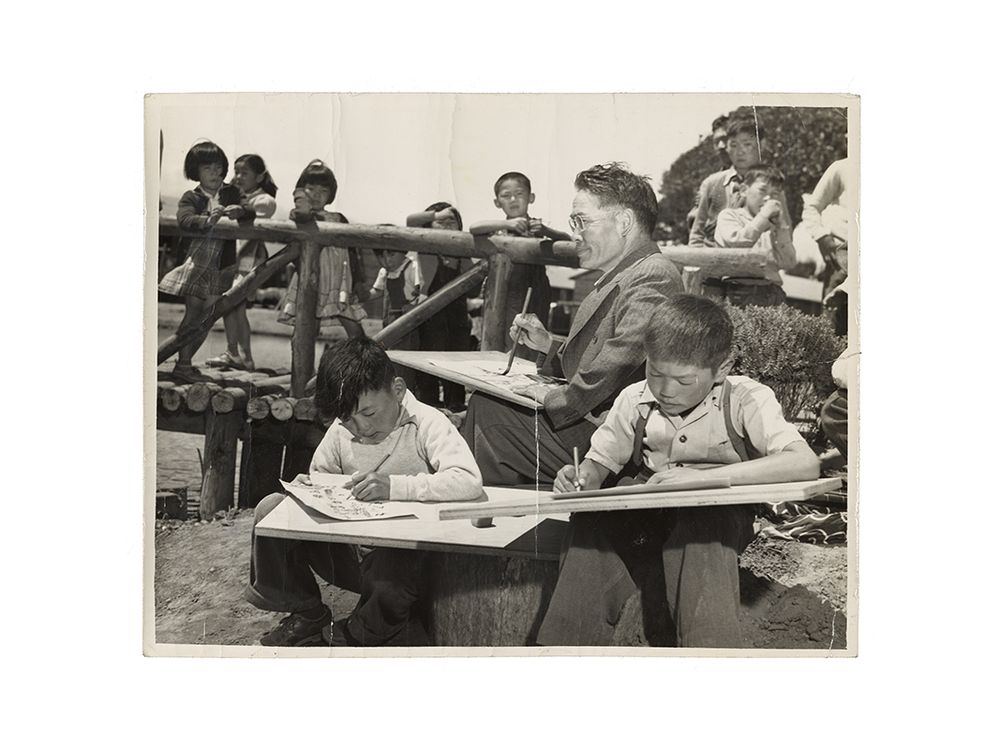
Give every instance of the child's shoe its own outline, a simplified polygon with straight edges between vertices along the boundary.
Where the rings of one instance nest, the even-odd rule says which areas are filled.
[[[253,372],[255,369],[255,364],[252,358],[244,356],[240,359],[242,359],[243,369],[249,372]]]
[[[331,616],[330,610],[324,606],[324,613],[315,619],[309,619],[298,613],[293,613],[283,618],[275,628],[263,635],[260,639],[261,644],[267,646],[299,646],[324,645],[323,633],[324,627],[329,627]]]
[[[203,382],[210,379],[205,376],[196,368],[192,365],[178,362],[173,369],[171,374],[174,380],[183,383],[190,383]]]
[[[226,350],[220,355],[209,359],[205,361],[206,366],[219,368],[244,369],[245,365],[243,359],[238,356],[234,356]]]

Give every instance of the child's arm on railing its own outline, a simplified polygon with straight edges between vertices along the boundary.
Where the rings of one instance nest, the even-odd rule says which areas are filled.
[[[472,223],[469,228],[469,232],[474,235],[486,235],[501,231],[507,231],[519,235],[526,235],[530,229],[529,219],[521,217],[515,219],[489,220]]]
[[[179,227],[186,230],[195,230],[206,231],[216,222],[221,214],[221,206],[217,211],[218,215],[199,213],[199,197],[192,191],[187,191],[180,198],[177,211],[177,222]]]

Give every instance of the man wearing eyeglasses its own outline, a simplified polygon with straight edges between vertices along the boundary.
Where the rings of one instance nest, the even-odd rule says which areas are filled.
[[[537,412],[479,392],[470,399],[463,434],[472,448],[487,486],[551,484],[560,467],[572,462],[574,446],[584,452],[593,434],[622,388],[644,378],[643,336],[652,311],[670,295],[683,291],[679,271],[651,239],[657,215],[657,199],[647,179],[630,172],[620,163],[593,166],[575,177],[576,190],[569,222],[581,267],[604,272],[580,306],[567,338],[549,333],[534,313],[515,317],[510,333],[512,340],[522,328],[522,343],[539,354],[540,371],[567,379],[566,385],[533,385],[514,389],[539,403]]]

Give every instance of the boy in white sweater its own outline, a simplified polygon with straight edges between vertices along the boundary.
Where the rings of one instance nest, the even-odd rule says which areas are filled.
[[[366,338],[352,338],[334,345],[324,353],[318,370],[316,404],[322,416],[335,419],[312,457],[310,472],[353,474],[352,494],[359,500],[457,501],[478,499],[482,491],[481,474],[465,441],[444,414],[418,401],[396,375],[391,361],[378,343]],[[430,645],[430,640],[413,607],[419,598],[423,552],[390,548],[362,549],[351,545],[260,537],[252,535],[250,581],[244,597],[260,609],[292,613],[261,638],[261,644],[276,646],[329,645],[341,646]],[[360,601],[349,618],[331,624],[331,611],[323,604],[314,573],[340,587],[361,593]],[[284,499],[280,493],[265,498],[254,512],[258,521]]]
[[[730,277],[721,282],[725,298],[739,306],[750,304],[765,306],[780,304],[785,300],[779,269],[786,270],[794,266],[796,262],[788,211],[783,194],[784,177],[778,169],[764,165],[758,165],[746,171],[740,191],[742,206],[723,209],[718,215],[715,236],[716,246],[730,248],[751,248],[764,250],[768,256],[764,279],[746,279]]]

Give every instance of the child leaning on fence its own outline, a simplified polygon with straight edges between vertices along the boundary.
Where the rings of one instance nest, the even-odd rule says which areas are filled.
[[[211,236],[212,227],[229,211],[240,210],[240,194],[238,188],[224,183],[229,164],[226,155],[218,145],[209,141],[195,143],[185,156],[184,175],[198,185],[181,196],[177,211],[177,223],[181,229],[199,231],[202,235],[186,241],[187,257],[184,262],[165,275],[158,285],[159,291],[184,298],[184,315],[178,331],[197,324],[211,307],[228,288],[231,282],[230,267],[236,263],[236,240],[222,240]],[[174,376],[187,381],[198,379],[200,374],[192,363],[193,357],[207,336],[207,330],[195,340],[179,349]]]
[[[339,321],[351,339],[363,335],[362,321],[366,315],[361,303],[368,297],[368,289],[359,252],[355,249],[329,245],[323,247],[319,254],[318,299],[315,313],[322,327]],[[317,221],[347,223],[347,219],[340,212],[330,212],[324,209],[336,198],[338,183],[331,169],[322,160],[313,160],[306,167],[298,179],[293,193],[294,207],[289,218],[297,222]],[[292,326],[295,322],[299,276],[297,272],[292,278],[280,306],[278,321]]]
[[[365,337],[336,342],[323,355],[318,370],[316,404],[322,415],[335,419],[311,459],[310,473],[353,474],[352,494],[361,501],[471,501],[482,496],[481,474],[465,441],[442,413],[418,401],[395,374],[393,364],[379,344]],[[431,645],[419,615],[425,552],[390,548],[361,548],[350,545],[262,537],[252,534],[250,580],[244,598],[260,609],[291,613],[260,639],[263,645],[406,646]],[[340,587],[357,592],[362,596],[350,617],[331,624],[331,612],[322,601],[316,575]],[[280,493],[263,499],[254,513],[259,521],[284,499]]]
[[[709,175],[702,181],[695,200],[694,217],[690,230],[688,244],[695,247],[715,245],[715,233],[717,218],[723,209],[739,206],[740,188],[747,170],[761,163],[765,140],[764,130],[755,119],[741,118],[729,122],[727,126],[727,153],[731,162],[731,167]]]
[[[767,254],[764,279],[731,277],[719,280],[710,279],[705,282],[705,287],[715,286],[720,289],[722,297],[739,306],[749,305],[768,306],[784,303],[785,298],[779,269],[786,270],[796,265],[796,254],[793,246],[789,213],[784,195],[784,177],[778,169],[764,165],[759,165],[746,171],[740,190],[740,206],[722,209],[718,216],[715,232],[716,245],[726,248],[751,248],[761,250]]]
[[[652,314],[645,340],[647,378],[624,389],[594,436],[578,474],[571,464],[557,472],[555,491],[599,488],[615,475],[620,483],[665,483],[694,476],[724,475],[735,485],[816,479],[819,473],[818,460],[793,425],[787,423],[771,389],[748,378],[730,376],[733,326],[724,308],[707,298],[683,294],[672,296]],[[573,514],[564,542],[559,577],[536,641],[541,645],[608,645],[625,603],[638,587],[649,592],[651,584],[664,592],[676,645],[691,647],[742,647],[738,622],[739,600],[738,556],[753,537],[754,508],[747,506],[711,506],[654,510]]]
[[[494,205],[504,213],[504,219],[478,221],[469,227],[473,235],[498,234],[544,238],[552,240],[571,240],[570,235],[546,226],[540,219],[529,216],[529,207],[535,200],[529,177],[519,172],[509,172],[500,176],[494,184]],[[521,312],[527,289],[533,289],[528,311],[535,314],[547,325],[552,296],[551,286],[544,265],[513,263],[508,274],[508,291],[502,313],[502,327],[505,332],[509,329],[515,316]],[[522,347],[521,354],[527,358],[535,357],[526,347]]]
[[[262,158],[255,154],[243,154],[234,163],[234,185],[241,191],[240,205],[227,207],[224,211],[226,216],[238,220],[269,218],[274,215],[276,208],[275,198],[277,189]],[[228,349],[221,355],[206,361],[207,365],[215,367],[229,367],[251,371],[255,369],[251,347],[251,331],[247,313],[246,303],[242,302],[223,317]],[[267,259],[267,252],[263,240],[241,240],[238,245],[237,262],[226,275],[232,278],[233,288],[257,265]]]

